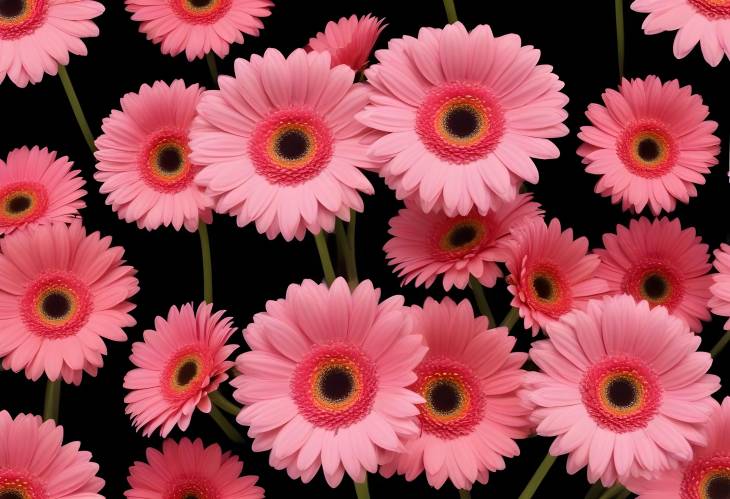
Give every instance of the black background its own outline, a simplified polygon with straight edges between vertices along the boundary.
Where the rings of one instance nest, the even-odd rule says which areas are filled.
[[[88,182],[87,208],[83,212],[86,227],[113,236],[114,245],[125,246],[127,260],[138,269],[141,289],[134,299],[137,326],[128,330],[129,342],[110,344],[106,364],[96,378],[85,376],[81,387],[63,386],[60,421],[66,430],[66,441],[82,440],[82,448],[91,451],[107,484],[103,492],[110,498],[122,498],[129,464],[144,457],[145,447],[161,445],[159,437],[147,439],[134,432],[124,411],[122,380],[131,365],[128,358],[132,341],[138,341],[157,315],[166,315],[170,306],[203,299],[198,235],[169,229],[147,232],[119,220],[98,193],[99,184],[92,179],[95,163],[75,123],[58,78],[46,75],[41,83],[21,90],[6,80],[0,87],[0,156],[21,145],[44,145],[72,158]],[[559,159],[540,162],[541,181],[532,189],[550,217],[556,217],[598,246],[602,236],[631,217],[593,192],[596,178],[585,173],[575,152],[578,142],[575,133],[586,121],[583,114],[588,103],[598,101],[603,90],[618,83],[614,6],[610,0],[583,2],[496,2],[456,0],[460,19],[470,28],[482,23],[491,24],[496,35],[517,32],[525,43],[542,49],[541,62],[551,64],[567,86],[570,136],[556,140],[562,154]],[[626,8],[626,75],[634,78],[656,73],[664,80],[676,78],[702,95],[720,126],[718,133],[724,142],[720,161],[689,206],[682,205],[672,214],[681,218],[684,226],[694,226],[712,249],[727,240],[728,160],[726,147],[730,64],[725,58],[718,68],[710,68],[696,48],[686,59],[678,61],[672,55],[673,32],[647,37],[639,29],[644,16]],[[137,91],[142,83],[179,78],[208,85],[210,81],[205,61],[165,56],[141,34],[120,0],[111,0],[99,22],[101,37],[88,40],[89,57],[72,57],[69,70],[94,133],[125,92]],[[269,241],[252,227],[237,228],[232,217],[217,215],[210,230],[213,257],[215,306],[230,311],[239,329],[249,323],[253,314],[263,309],[266,300],[282,297],[288,284],[322,276],[312,237],[300,242]],[[218,64],[222,74],[230,74],[234,58],[262,52],[271,45],[286,53],[302,45],[330,19],[371,12],[389,23],[377,46],[384,47],[388,38],[417,33],[419,26],[444,26],[446,19],[440,0],[405,2],[390,0],[327,1],[278,0],[259,38],[246,37],[245,45],[233,45],[230,56]],[[385,262],[382,247],[387,239],[387,222],[400,206],[381,181],[371,174],[377,193],[366,199],[366,214],[358,218],[358,264],[361,278],[370,278],[389,295],[404,292],[408,303],[421,303],[427,294],[440,298],[444,294],[439,283],[430,290],[402,287]],[[186,435],[233,450],[245,461],[245,473],[258,475],[268,497],[355,497],[348,479],[337,490],[330,489],[320,474],[306,486],[267,466],[268,453],[252,453],[249,442],[234,450],[207,415],[197,413]],[[548,439],[534,438],[520,443],[523,455],[508,461],[507,470],[490,475],[490,484],[474,488],[473,497],[516,498],[549,447]],[[12,412],[42,413],[44,385],[27,381],[23,375],[3,371],[0,375],[0,407]],[[371,497],[456,497],[456,491],[447,483],[440,492],[430,489],[422,476],[414,483],[371,476]],[[568,477],[564,457],[559,460],[535,497],[582,497],[588,487],[584,471]],[[487,293],[499,318],[508,310],[508,295],[502,282]],[[703,330],[705,350],[720,337],[723,321],[717,318]],[[517,325],[518,349],[527,350],[531,338]],[[469,295],[457,289],[449,294],[458,300]],[[720,374],[722,356],[712,370]],[[176,429],[171,436],[177,440],[183,435]],[[233,340],[243,343],[239,332]]]

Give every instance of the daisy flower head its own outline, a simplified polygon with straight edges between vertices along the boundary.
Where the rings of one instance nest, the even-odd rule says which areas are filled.
[[[3,368],[17,372],[24,370],[27,378],[36,381],[44,374],[51,380],[63,379],[67,383],[80,384],[83,372],[95,376],[107,350],[103,340],[124,341],[128,339],[122,328],[132,326],[136,323],[129,313],[135,306],[128,301],[139,290],[134,268],[124,264],[122,247],[110,247],[111,237],[100,237],[98,231],[88,235],[79,221],[68,225],[59,222],[40,226],[31,231],[19,231],[0,241],[0,352]]]
[[[447,298],[439,303],[429,297],[422,308],[413,306],[414,331],[422,335],[430,351],[415,371],[419,379],[410,387],[424,398],[425,404],[420,405],[419,421],[421,428],[420,436],[406,443],[404,452],[381,468],[381,473],[388,477],[397,471],[411,481],[424,472],[429,483],[438,489],[449,479],[456,488],[469,490],[476,481],[487,483],[489,472],[505,468],[504,458],[519,455],[519,449],[514,439],[527,437],[529,430],[528,410],[518,396],[525,372],[521,368],[528,354],[512,351],[515,341],[506,328],[489,329],[485,316],[475,317],[471,305],[465,300],[457,304]]]
[[[101,15],[105,9],[101,2],[90,0],[3,0],[0,5],[0,84],[7,77],[19,87],[25,87],[30,83],[39,83],[45,74],[57,75],[59,65],[68,65],[71,54],[84,56],[88,53],[82,38],[95,37],[99,35],[99,29],[92,20]]]
[[[711,296],[712,277],[709,273],[711,268],[707,246],[696,233],[694,228],[682,229],[679,219],[671,220],[664,218],[651,221],[644,217],[630,222],[629,227],[617,226],[617,233],[603,235],[604,249],[598,249],[594,252],[599,255],[602,263],[595,274],[608,283],[609,294],[628,294],[637,300],[646,300],[651,307],[664,306],[672,314],[684,321],[693,332],[701,332],[703,322],[711,319],[708,302]]]
[[[519,36],[512,34],[494,37],[489,25],[481,25],[470,31],[458,22],[441,29],[421,28],[417,38],[408,36],[390,41],[387,49],[375,52],[378,62],[366,70],[367,81],[374,89],[368,107],[357,117],[362,123],[384,134],[370,146],[369,154],[378,162],[377,170],[400,199],[413,197],[425,212],[444,210],[449,216],[468,214],[473,209],[485,215],[497,202],[514,200],[522,181],[538,182],[538,171],[532,159],[558,158],[560,152],[550,139],[566,135],[569,131],[563,123],[567,116],[563,108],[569,100],[561,91],[563,84],[547,65],[538,65],[540,51],[530,46],[522,46]]]
[[[365,281],[351,291],[343,278],[337,278],[330,288],[307,279],[300,285],[289,285],[285,299],[267,302],[265,311],[257,315],[243,334],[251,350],[238,356],[236,367],[241,374],[232,381],[235,399],[244,406],[237,418],[238,423],[249,427],[248,435],[254,439],[253,451],[270,451],[269,465],[277,469],[286,469],[290,477],[309,482],[321,467],[329,485],[336,488],[346,472],[355,482],[362,482],[367,472],[373,473],[395,453],[403,451],[405,441],[418,435],[419,429],[416,417],[423,399],[409,388],[417,379],[415,369],[426,352],[422,337],[413,333],[409,310],[403,306],[403,297],[395,296],[380,303],[380,291],[373,288],[371,281]]]
[[[649,14],[641,25],[646,35],[652,35],[667,31],[677,31],[674,41],[673,48],[674,56],[679,59],[686,57],[699,42],[702,54],[707,63],[714,67],[720,63],[724,55],[730,54],[730,3],[726,0],[634,0],[630,8],[637,12]]]
[[[705,445],[708,440],[703,430],[718,404],[710,395],[720,388],[719,377],[706,373],[713,361],[708,352],[697,352],[701,338],[690,333],[686,325],[662,307],[651,309],[646,301],[638,303],[629,296],[623,295],[590,301],[585,311],[574,311],[548,326],[549,339],[534,342],[529,356],[541,370],[527,373],[523,398],[533,406],[532,416],[538,435],[556,437],[550,449],[552,456],[568,454],[567,469],[571,475],[586,466],[590,483],[599,480],[606,486],[634,477],[649,477],[674,468],[693,458],[693,445]]]
[[[227,359],[238,346],[225,344],[236,329],[231,326],[232,319],[223,317],[224,311],[212,312],[212,304],[201,303],[195,311],[191,303],[180,307],[171,307],[167,318],[156,317],[154,330],[145,331],[144,340],[133,345],[130,359],[136,367],[125,375],[124,387],[130,391],[125,398],[126,412],[132,416],[135,425],[147,437],[159,428],[162,437],[166,437],[176,425],[184,432],[188,427],[195,409],[210,413],[211,405],[209,394],[217,390],[218,386],[228,378],[226,371],[235,364]]]
[[[33,148],[23,147],[10,151],[6,161],[0,160],[0,235],[6,235],[21,228],[59,222],[69,223],[78,218],[80,209],[86,207],[82,197],[87,193],[83,188],[85,182],[80,175],[80,170],[72,169],[73,163],[66,157],[57,158],[57,153],[34,146]]]
[[[271,0],[125,0],[126,10],[132,14],[132,19],[140,22],[140,31],[155,44],[160,44],[162,53],[167,55],[176,56],[184,52],[189,61],[202,58],[210,52],[223,59],[229,52],[231,43],[244,43],[244,35],[257,37],[263,26],[261,18],[268,17],[274,4]]]
[[[21,414],[14,418],[4,409],[0,414],[0,440],[2,444],[0,455],[0,497],[11,499],[42,499],[46,498],[61,499],[105,499],[100,493],[105,481],[97,476],[99,466],[91,461],[91,453],[79,450],[79,442],[63,443],[63,427],[57,425],[53,420],[43,421],[40,416]]]
[[[709,111],[699,95],[691,93],[691,86],[680,87],[677,79],[663,83],[655,76],[649,76],[645,79],[623,79],[618,91],[608,89],[602,96],[604,104],[590,104],[586,114],[592,125],[582,127],[578,136],[584,143],[577,149],[588,172],[601,176],[594,191],[622,205],[623,210],[632,210],[638,213],[648,206],[654,215],[675,210],[677,201],[687,204],[691,197],[697,196],[696,186],[706,183],[704,177],[717,162],[721,141],[715,134],[718,123],[707,119]]]
[[[331,63],[333,67],[344,63],[356,71],[360,71],[367,65],[370,54],[381,32],[386,26],[382,24],[384,19],[379,19],[368,14],[359,18],[354,15],[348,18],[344,17],[336,21],[327,22],[324,32],[317,33],[315,37],[310,38],[308,45],[304,48],[309,51],[328,52],[332,55]]]
[[[354,83],[354,71],[345,64],[330,68],[331,57],[328,52],[308,52],[298,49],[286,58],[276,49],[268,49],[263,56],[253,55],[250,60],[236,59],[234,77],[224,76],[219,79],[220,90],[206,92],[201,101],[191,134],[192,160],[206,167],[196,176],[196,182],[216,199],[216,211],[236,216],[239,227],[254,221],[258,231],[273,239],[280,233],[286,240],[303,238],[307,232],[333,231],[336,217],[349,221],[350,208],[361,212],[364,205],[359,193],[373,193],[373,187],[358,168],[372,165],[366,157],[368,130],[353,117],[366,106],[370,90],[366,84]]]
[[[508,289],[513,296],[511,305],[516,308],[523,319],[525,329],[532,329],[533,337],[542,328],[574,309],[583,309],[589,300],[607,292],[608,288],[604,280],[596,277],[596,271],[600,264],[599,256],[588,253],[588,240],[584,237],[574,239],[572,229],[562,230],[558,219],[552,219],[548,225],[540,218],[528,224],[520,225],[512,231],[512,236],[507,243],[507,256],[506,260]]]
[[[726,317],[730,317],[730,245],[722,243],[720,248],[714,251],[714,266],[718,273],[711,274],[713,282],[710,288],[711,296],[708,304],[714,314]],[[723,325],[726,330],[730,329],[730,319]]]
[[[195,231],[201,221],[211,223],[213,201],[193,180],[202,167],[190,161],[189,132],[204,90],[197,84],[186,87],[182,80],[176,80],[170,85],[158,80],[151,86],[143,84],[138,93],[128,93],[120,101],[121,110],[114,110],[102,123],[103,134],[96,140],[97,171],[94,176],[102,185],[99,192],[107,195],[106,203],[125,221],[137,223],[138,227],[151,230],[170,225],[179,231],[183,226],[190,231]]]
[[[503,274],[497,264],[506,261],[505,245],[514,227],[542,216],[542,211],[530,194],[518,194],[513,201],[502,203],[495,209],[482,216],[477,210],[472,210],[469,214],[450,217],[443,212],[435,213],[424,213],[418,204],[408,201],[398,215],[390,220],[390,233],[393,237],[385,244],[386,257],[403,279],[403,284],[415,281],[416,287],[424,284],[427,288],[440,276],[447,291],[453,286],[464,290],[471,274],[485,286],[492,287]]]
[[[199,438],[194,441],[184,438],[178,443],[169,439],[165,440],[162,445],[162,452],[148,447],[146,454],[147,462],[136,462],[129,470],[128,483],[131,488],[124,493],[126,499],[147,499],[154,498],[177,499],[263,499],[265,490],[255,485],[259,478],[255,476],[241,476],[243,465],[239,458],[229,452],[223,452],[217,443],[206,447]]]

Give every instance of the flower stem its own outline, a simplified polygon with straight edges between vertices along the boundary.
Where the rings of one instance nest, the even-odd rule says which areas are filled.
[[[602,495],[599,496],[599,499],[609,499],[616,498],[617,494],[621,494],[626,490],[621,484],[617,484],[605,490]]]
[[[599,480],[592,485],[585,497],[585,499],[597,499],[602,493],[605,489]]]
[[[469,285],[472,290],[476,300],[480,313],[488,318],[488,324],[489,328],[495,327],[496,323],[495,319],[487,300],[481,283],[475,277],[470,275],[469,280]]]
[[[363,482],[354,482],[357,499],[370,499],[369,489],[368,485],[367,474]]]
[[[82,108],[65,66],[59,64],[58,69],[58,73],[69,102],[81,131],[88,146],[93,154],[96,150],[94,140],[94,136],[91,131],[89,125]]]
[[[717,356],[724,348],[730,341],[730,331],[725,331],[724,335],[720,339],[715,345],[710,352],[710,353],[713,358]]]
[[[358,283],[358,279],[356,263],[353,250],[349,243],[347,234],[341,220],[337,219],[336,224],[336,238],[338,251],[344,258],[346,272],[348,283],[351,289],[354,289]]]
[[[625,47],[624,24],[624,15],[623,0],[615,0],[616,33],[617,35],[618,60],[619,74],[619,79],[623,79],[624,73]]]
[[[499,326],[506,327],[510,330],[512,329],[519,319],[519,313],[518,309],[513,307],[510,311],[505,317]]]
[[[44,404],[43,421],[51,420],[58,421],[60,400],[61,380],[59,379],[52,381],[48,378],[46,386]]]
[[[228,420],[222,412],[218,409],[216,405],[212,405],[210,413],[212,418],[231,441],[237,444],[241,444],[245,441],[242,436]]]
[[[207,52],[206,55],[206,60],[210,74],[215,86],[217,86],[218,76],[218,71],[216,58],[214,52]]]
[[[326,240],[326,232],[321,231],[315,235],[315,241],[319,255],[324,274],[325,280],[328,285],[332,284],[336,277]]]
[[[471,499],[471,494],[469,490],[463,489],[459,489],[459,495],[460,499]]]
[[[616,495],[616,499],[626,499],[631,495],[631,491],[627,490],[625,490],[617,496]]]
[[[223,411],[233,416],[237,416],[241,409],[237,405],[225,398],[219,391],[215,391],[211,393],[210,392],[209,397],[212,403]]]
[[[458,18],[454,2],[454,0],[443,0],[444,5],[446,12],[448,21],[450,24],[458,21]]]
[[[350,221],[347,228],[347,238],[353,260],[355,260],[356,250],[355,246],[356,224],[356,220],[357,212],[351,209],[350,214]]]
[[[531,499],[557,458],[548,453],[545,457],[520,495],[518,499]]]
[[[200,237],[204,286],[204,299],[206,303],[212,303],[213,298],[212,275],[212,263],[209,239],[207,228],[207,224],[201,220],[199,223],[198,232]]]

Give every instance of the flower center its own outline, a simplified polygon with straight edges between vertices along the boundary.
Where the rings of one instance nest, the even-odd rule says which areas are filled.
[[[661,399],[661,391],[656,374],[647,367],[641,360],[623,356],[616,356],[606,358],[589,369],[581,383],[582,400],[588,412],[599,426],[621,433],[644,428],[656,413]]]
[[[719,453],[711,456],[698,459],[687,466],[684,472],[680,489],[680,499],[730,499],[730,455]]]
[[[479,382],[469,368],[458,362],[444,358],[426,360],[417,368],[416,372],[418,379],[413,388],[425,399],[426,403],[420,406],[420,419],[423,431],[437,436],[444,439],[450,439],[469,434],[477,424],[481,421],[484,407]]]
[[[147,185],[160,192],[175,193],[186,189],[192,182],[195,172],[193,166],[188,158],[190,151],[185,134],[179,131],[164,130],[154,135],[142,152],[141,160],[142,168],[142,177]]]
[[[164,495],[164,499],[219,499],[220,496],[216,487],[208,480],[201,477],[186,477],[180,482],[172,484]]]
[[[13,214],[20,214],[25,212],[29,210],[32,206],[33,201],[31,197],[25,193],[19,193],[19,194],[8,199],[6,203],[6,212]]]
[[[481,85],[464,82],[453,82],[436,87],[426,96],[417,113],[416,128],[421,139],[427,148],[442,159],[452,163],[461,164],[472,162],[484,157],[492,152],[501,139],[504,131],[504,118],[501,108],[488,90]]]
[[[483,240],[486,233],[485,225],[479,220],[475,218],[460,218],[455,220],[449,219],[448,224],[445,228],[440,230],[442,234],[439,244],[440,248],[447,252],[465,252],[475,247]]]
[[[213,24],[224,16],[230,9],[234,0],[170,0],[171,7],[178,17],[184,21],[191,24]]]
[[[169,360],[166,367],[161,373],[162,379],[163,393],[167,400],[178,400],[185,399],[192,394],[198,392],[201,388],[211,363],[210,355],[195,344],[182,348]]]
[[[571,299],[561,272],[556,266],[548,262],[543,262],[532,266],[525,274],[522,281],[525,292],[525,298],[530,308],[534,309],[554,318],[559,317],[571,309]]]
[[[199,371],[199,365],[197,361],[191,359],[182,364],[177,371],[175,380],[178,386],[184,387],[190,384],[196,377]]]
[[[377,377],[374,363],[353,345],[339,343],[315,346],[308,356],[297,365],[290,382],[293,397],[303,416],[315,426],[331,429],[346,427],[360,420],[368,414],[373,404],[377,387]]]
[[[689,0],[689,3],[694,6],[697,11],[709,18],[730,18],[730,0]]]
[[[545,301],[549,301],[552,300],[555,294],[556,290],[549,276],[545,275],[537,275],[533,277],[532,285],[533,289],[538,298]]]
[[[629,125],[620,136],[617,143],[617,153],[627,169],[636,175],[648,178],[652,178],[662,176],[673,168],[676,163],[678,153],[675,141],[662,122],[648,118]]]
[[[0,468],[0,499],[47,499],[45,492],[36,482],[33,478],[10,469],[6,469]]]
[[[663,305],[671,312],[681,301],[684,291],[680,281],[673,269],[656,259],[649,259],[637,264],[627,272],[622,285],[624,292],[631,295],[638,300],[645,300],[652,306]]]
[[[21,301],[22,317],[27,327],[39,336],[51,339],[62,338],[76,334],[87,322],[92,306],[92,300],[90,292],[87,286],[72,274],[65,272],[51,272],[40,276],[37,280],[28,287]]]
[[[47,191],[43,185],[33,182],[16,182],[18,183],[9,184],[0,189],[0,227],[17,226],[35,221],[45,212],[48,204]]]
[[[47,0],[0,0],[0,40],[5,39],[17,39],[32,33],[43,23],[47,9]]]
[[[316,177],[327,165],[332,155],[333,139],[330,129],[322,119],[313,112],[303,109],[276,111],[256,127],[249,145],[249,152],[258,173],[263,176],[272,184],[296,185]]]

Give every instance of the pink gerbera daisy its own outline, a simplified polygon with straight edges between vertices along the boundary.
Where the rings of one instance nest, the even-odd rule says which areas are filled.
[[[189,61],[203,57],[211,51],[222,58],[228,54],[232,43],[242,44],[244,40],[243,35],[258,36],[263,24],[260,18],[269,16],[273,2],[269,0],[125,0],[126,8],[132,14],[132,19],[141,22],[140,31],[155,44],[161,43],[161,53],[176,56],[184,51]]]
[[[102,183],[100,192],[108,195],[106,203],[126,222],[136,221],[138,226],[150,230],[171,225],[178,231],[183,225],[190,231],[197,230],[200,219],[210,224],[213,201],[193,181],[201,167],[191,162],[188,136],[203,90],[196,84],[186,88],[183,80],[175,80],[171,85],[158,81],[151,86],[143,85],[138,93],[128,93],[120,101],[122,111],[113,110],[110,116],[104,119],[102,126],[104,133],[96,141],[97,172],[94,177]]]
[[[670,220],[666,218],[650,221],[643,217],[631,221],[629,227],[617,226],[617,234],[604,234],[603,239],[605,249],[595,250],[603,262],[595,275],[606,280],[611,294],[628,294],[639,300],[646,300],[651,307],[662,305],[686,323],[693,332],[702,331],[702,322],[711,319],[708,307],[712,277],[707,273],[711,270],[707,245],[702,243],[694,228],[682,229],[678,219]]]
[[[429,352],[416,370],[419,379],[410,388],[421,394],[427,403],[420,406],[419,418],[421,433],[418,438],[407,442],[405,450],[380,471],[387,477],[396,471],[412,481],[425,470],[428,483],[439,489],[448,478],[459,489],[470,490],[475,481],[487,483],[489,471],[505,469],[504,457],[519,456],[519,448],[513,439],[526,437],[529,432],[528,410],[521,402],[517,393],[521,387],[525,372],[521,368],[528,354],[512,351],[515,341],[506,328],[489,329],[486,316],[475,317],[471,305],[465,300],[457,305],[448,298],[439,303],[428,297],[423,308],[413,307],[414,331],[423,335]]]
[[[235,76],[219,78],[220,91],[207,92],[202,99],[191,135],[192,159],[205,167],[195,180],[217,198],[216,210],[236,215],[239,227],[255,221],[258,231],[272,238],[281,233],[286,240],[303,238],[307,230],[315,233],[334,230],[335,216],[348,221],[351,208],[361,212],[364,204],[358,192],[373,193],[373,188],[358,167],[369,166],[366,156],[365,127],[354,120],[354,115],[363,109],[368,100],[369,91],[366,85],[353,83],[354,71],[343,64],[330,69],[330,54],[295,50],[287,59],[275,49],[268,49],[262,57],[255,55],[248,61],[238,58],[235,63]]]
[[[713,283],[710,288],[711,296],[709,302],[709,306],[714,314],[726,317],[730,317],[730,245],[722,243],[720,248],[714,251],[715,260],[714,266],[718,273],[712,274]],[[730,319],[723,325],[726,330],[730,329]]]
[[[705,184],[704,176],[717,161],[721,142],[713,133],[719,124],[706,119],[709,113],[707,106],[703,105],[701,96],[691,93],[691,86],[680,87],[676,79],[664,84],[655,75],[644,79],[623,80],[618,92],[609,89],[602,96],[605,106],[591,103],[586,113],[593,126],[583,126],[578,136],[584,141],[577,151],[583,158],[587,172],[601,176],[594,191],[606,197],[610,196],[613,203],[621,202],[623,210],[632,209],[640,213],[647,205],[656,216],[662,211],[670,212],[675,209],[677,200],[686,203],[697,195],[696,184]]]
[[[147,330],[144,334],[144,342],[138,342],[133,345],[130,359],[136,367],[125,375],[124,387],[131,392],[125,397],[126,413],[131,415],[136,429],[142,429],[145,436],[150,436],[158,427],[163,438],[177,425],[183,431],[187,429],[196,408],[207,413],[212,409],[209,394],[217,390],[218,386],[229,377],[225,372],[235,364],[227,359],[238,346],[225,344],[235,330],[231,325],[231,318],[223,318],[223,311],[212,313],[212,305],[201,303],[196,312],[190,303],[179,308],[171,307],[167,319],[158,316],[155,320],[155,330]]]
[[[651,479],[630,479],[624,484],[631,490],[638,495],[638,499],[728,499],[730,492],[730,397],[726,397],[721,405],[717,403],[705,428],[707,435],[707,445],[694,446],[693,460],[675,469],[664,472]]]
[[[585,311],[575,311],[548,326],[549,339],[534,343],[529,356],[542,371],[527,373],[524,398],[534,406],[532,417],[540,436],[557,436],[549,451],[554,456],[568,453],[567,470],[571,474],[586,466],[590,483],[600,479],[606,487],[627,476],[650,476],[660,471],[671,469],[693,457],[691,444],[703,445],[708,441],[701,429],[711,416],[716,404],[710,395],[721,387],[717,376],[706,374],[713,361],[708,353],[696,351],[701,339],[691,333],[683,322],[669,315],[664,307],[650,309],[646,302],[637,303],[626,295],[590,301]]]
[[[18,87],[25,87],[29,82],[38,84],[42,79],[44,74],[57,75],[59,65],[68,65],[70,53],[83,56],[87,54],[87,49],[81,38],[98,36],[99,30],[92,20],[102,14],[106,10],[100,2],[89,0],[2,0],[0,4],[0,83],[8,76]]]
[[[6,163],[0,159],[0,235],[8,234],[21,227],[59,222],[71,222],[78,217],[78,210],[86,206],[82,198],[86,193],[82,188],[85,183],[78,170],[72,170],[73,163],[66,157],[57,158],[56,153],[35,146],[31,149],[24,147],[10,151]]]
[[[20,414],[14,419],[4,409],[0,414],[0,440],[2,447],[0,454],[0,497],[10,499],[78,499],[105,499],[98,493],[104,485],[104,480],[96,476],[99,466],[91,461],[91,453],[79,450],[79,441],[62,445],[64,429],[52,420],[43,422],[40,416]]]
[[[324,32],[320,32],[314,37],[310,39],[306,49],[321,52],[329,52],[332,58],[331,63],[333,67],[344,63],[356,71],[363,69],[367,64],[369,56],[378,37],[385,27],[382,20],[368,14],[359,18],[353,14],[350,18],[343,17],[338,22],[331,21],[327,23]]]
[[[134,268],[123,264],[123,248],[110,246],[111,237],[101,238],[98,232],[88,235],[78,221],[69,226],[61,222],[39,227],[31,231],[20,231],[0,241],[0,353],[3,368],[18,372],[23,369],[28,379],[37,380],[44,372],[51,381],[62,377],[65,382],[79,384],[84,371],[93,376],[103,364],[102,356],[107,353],[103,339],[126,341],[126,335],[121,328],[135,325],[135,320],[128,314],[135,306],[127,300],[139,290]]]
[[[200,439],[192,441],[184,437],[179,444],[169,439],[163,442],[162,452],[148,447],[146,454],[147,463],[137,462],[130,468],[128,480],[131,489],[123,493],[129,499],[149,499],[154,498],[177,499],[260,499],[264,497],[263,489],[255,485],[259,477],[254,476],[240,476],[244,465],[237,457],[228,452],[223,453],[219,445],[215,444],[205,447]]]
[[[237,360],[237,368],[242,374],[231,382],[237,388],[233,396],[244,406],[237,419],[240,424],[248,426],[255,451],[271,450],[270,465],[277,469],[287,469],[289,476],[308,483],[321,467],[330,486],[338,486],[345,472],[356,482],[363,482],[367,471],[373,473],[389,458],[389,453],[402,451],[404,440],[418,436],[417,416],[422,398],[407,388],[417,379],[414,370],[426,352],[421,335],[411,334],[412,321],[400,295],[379,303],[380,293],[366,280],[351,292],[345,280],[338,277],[330,288],[307,279],[302,285],[289,285],[285,299],[267,302],[266,311],[256,315],[244,335],[252,351],[241,354]]]
[[[485,215],[481,215],[475,210],[464,216],[449,217],[444,213],[424,213],[417,204],[406,202],[407,207],[390,221],[390,233],[393,237],[384,246],[388,258],[406,284],[414,280],[417,286],[424,284],[428,288],[439,275],[443,275],[443,286],[447,291],[453,286],[464,290],[471,274],[486,286],[492,288],[502,273],[496,262],[504,262],[506,255],[504,246],[510,235],[510,230],[517,225],[541,216],[543,212],[530,194],[520,194],[512,201],[501,204],[496,210],[491,210]]]
[[[635,0],[631,5],[631,9],[638,12],[649,14],[642,25],[645,34],[651,35],[667,31],[678,30],[674,42],[673,50],[676,58],[683,58],[699,43],[705,60],[713,67],[718,65],[722,59],[724,54],[730,54],[730,2],[726,0]]]
[[[519,315],[524,318],[524,329],[532,329],[533,336],[537,334],[538,330],[572,310],[584,308],[589,299],[606,292],[608,288],[604,280],[595,277],[595,273],[600,264],[599,257],[588,253],[588,240],[584,237],[573,239],[573,229],[561,230],[560,222],[555,218],[548,225],[541,219],[516,227],[507,243],[506,267],[510,275],[507,277],[508,289],[514,296],[511,305],[519,310]]]
[[[538,181],[538,172],[532,158],[558,158],[560,150],[548,139],[567,135],[569,129],[562,123],[568,114],[562,109],[569,99],[559,91],[564,85],[551,70],[551,66],[537,65],[539,51],[530,46],[522,46],[519,36],[512,34],[494,38],[488,25],[481,25],[469,32],[458,22],[441,29],[421,28],[418,38],[408,37],[391,40],[388,49],[375,52],[379,63],[366,70],[367,81],[375,88],[369,107],[357,116],[363,123],[387,134],[372,144],[369,152],[373,158],[385,162],[378,170],[400,200],[414,195],[425,212],[443,208],[448,215],[465,215],[475,208],[483,215],[499,200],[511,201],[517,193],[517,185],[524,180],[534,183]]]

